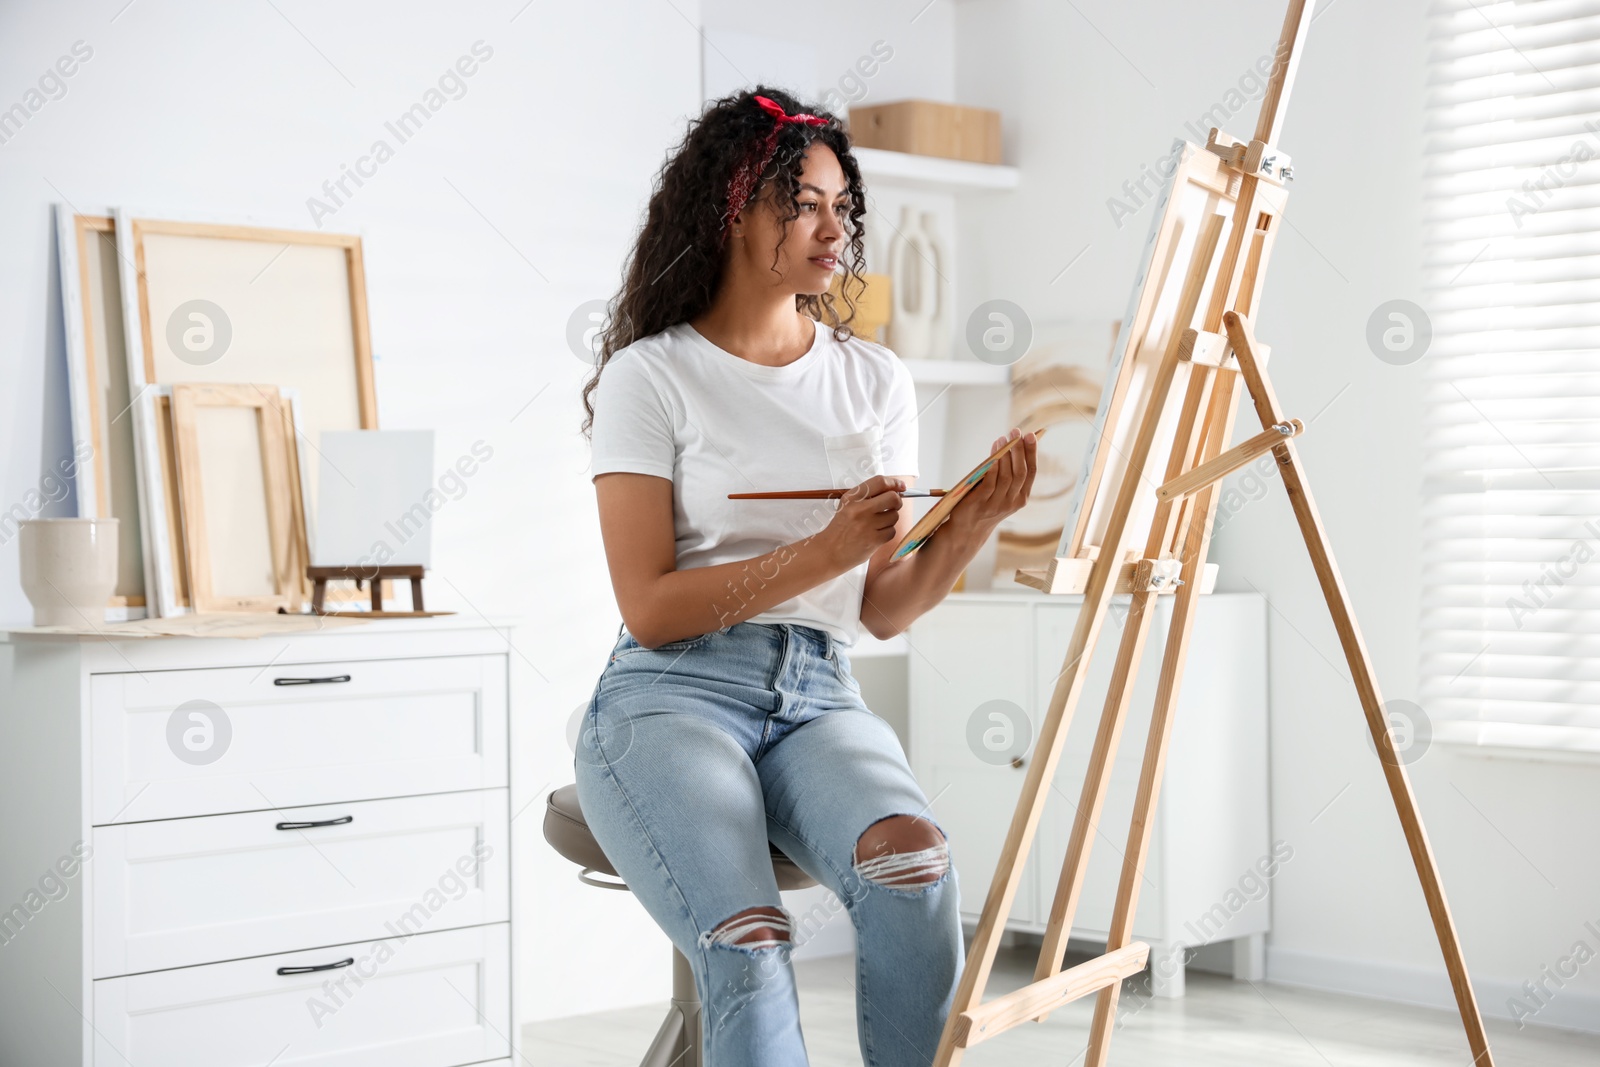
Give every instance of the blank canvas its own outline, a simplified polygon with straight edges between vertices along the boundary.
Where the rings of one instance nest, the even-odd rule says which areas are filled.
[[[1103,543],[1120,484],[1128,475],[1128,457],[1149,401],[1149,393],[1166,350],[1193,322],[1177,321],[1179,299],[1209,224],[1221,226],[1215,247],[1221,249],[1231,227],[1232,189],[1216,155],[1179,140],[1174,146],[1175,169],[1150,209],[1151,223],[1138,273],[1117,337],[1090,438],[1056,554],[1058,558],[1080,558]],[[1125,547],[1143,553],[1155,506],[1154,489],[1162,483],[1181,408],[1175,403],[1164,409],[1140,479],[1149,490],[1136,496],[1124,537]],[[1214,272],[1207,274],[1194,320],[1202,322],[1211,294]],[[1173,396],[1182,397],[1181,378]]]
[[[312,566],[399,565],[429,565],[432,515],[446,499],[433,483],[433,430],[363,430],[355,431],[325,431],[321,437],[316,517],[312,538]]]
[[[348,247],[334,244],[308,244],[154,232],[155,223],[139,219],[140,247],[145,273],[146,366],[150,381],[265,382],[299,389],[304,427],[310,447],[318,447],[322,432],[375,425],[363,417],[363,366],[368,364],[354,317]],[[170,324],[186,303],[198,297],[214,303],[228,315],[229,346],[214,363],[189,363],[173,348]]]

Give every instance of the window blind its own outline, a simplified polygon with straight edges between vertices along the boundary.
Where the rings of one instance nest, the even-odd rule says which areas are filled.
[[[1475,743],[1600,750],[1600,0],[1438,0],[1429,10],[1424,150],[1424,282],[1434,337],[1425,357],[1422,700],[1437,732]]]

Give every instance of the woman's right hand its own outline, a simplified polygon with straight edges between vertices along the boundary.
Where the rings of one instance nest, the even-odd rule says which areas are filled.
[[[867,561],[878,548],[894,538],[903,498],[899,494],[905,487],[904,479],[883,475],[875,475],[851,489],[838,499],[838,508],[828,526],[818,535],[842,570],[849,570]]]

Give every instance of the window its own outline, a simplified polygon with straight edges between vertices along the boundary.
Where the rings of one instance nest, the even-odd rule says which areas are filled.
[[[1422,698],[1438,737],[1485,744],[1600,751],[1600,0],[1440,0],[1431,8],[1424,169],[1425,222],[1424,275],[1434,336],[1426,357]]]

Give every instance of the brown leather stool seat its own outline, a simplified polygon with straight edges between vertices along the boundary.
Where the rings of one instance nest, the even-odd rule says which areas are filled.
[[[599,873],[615,879],[620,877],[592,834],[580,807],[576,783],[554,789],[548,796],[543,829],[546,840],[559,854],[581,867],[579,878],[586,883],[607,889],[627,889],[621,881],[609,882],[592,877]],[[673,987],[672,1005],[640,1067],[701,1067],[700,1005],[690,964],[674,946]],[[803,889],[819,884],[774,845],[768,843],[775,877],[780,891]]]
[[[553,790],[548,797],[544,828],[545,838],[558,853],[583,868],[585,873],[594,872],[617,878],[618,874],[591,833],[580,806],[576,783]],[[818,884],[775,845],[768,843],[778,887],[783,891],[807,888]]]

